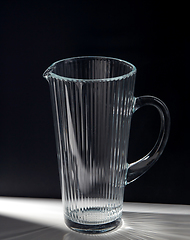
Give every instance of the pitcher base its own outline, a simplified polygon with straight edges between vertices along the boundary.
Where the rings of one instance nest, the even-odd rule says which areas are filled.
[[[104,233],[112,230],[116,228],[120,225],[121,219],[122,218],[118,218],[118,219],[112,222],[104,224],[96,225],[92,225],[80,224],[72,221],[68,219],[65,219],[65,222],[68,227],[73,230],[79,232],[83,233],[92,234]]]

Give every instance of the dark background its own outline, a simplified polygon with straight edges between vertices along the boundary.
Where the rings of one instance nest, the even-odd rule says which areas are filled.
[[[52,63],[63,58],[85,55],[97,55],[114,57],[126,60],[134,64],[138,68],[136,83],[135,96],[146,95],[153,95],[163,100],[167,105],[171,114],[171,131],[169,140],[164,152],[155,166],[139,179],[125,188],[125,201],[144,202],[190,204],[189,186],[190,182],[189,135],[189,72],[189,57],[190,51],[188,35],[189,23],[187,16],[188,5],[184,6],[183,2],[169,1],[81,1],[2,1],[0,11],[0,142],[0,196],[42,197],[60,198],[60,192],[52,114],[48,83],[42,77],[43,71]],[[140,110],[133,115],[129,153],[129,162],[134,161],[146,154],[153,146],[157,138],[159,130],[159,116],[156,109],[147,107]]]

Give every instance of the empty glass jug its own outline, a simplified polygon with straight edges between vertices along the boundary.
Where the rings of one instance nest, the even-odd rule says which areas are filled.
[[[43,76],[47,79],[50,87],[55,129],[57,152],[59,167],[65,221],[68,227],[77,231],[89,233],[94,233],[105,232],[113,229],[119,225],[122,214],[123,198],[125,185],[135,180],[148,170],[158,159],[162,153],[167,141],[169,133],[170,119],[169,111],[164,103],[158,98],[151,96],[134,97],[134,92],[136,72],[136,67],[125,61],[113,58],[105,57],[95,57],[80,57],[65,59],[54,63],[45,71]],[[156,107],[160,113],[161,123],[160,131],[157,142],[151,151],[145,156],[139,160],[131,164],[127,164],[127,157],[131,118],[134,112],[141,107],[146,105],[152,105]]]

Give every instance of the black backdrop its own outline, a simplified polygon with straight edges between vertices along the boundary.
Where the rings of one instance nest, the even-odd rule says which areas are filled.
[[[138,68],[136,83],[135,96],[146,95],[153,95],[158,97],[166,103],[171,113],[171,131],[169,141],[162,156],[152,169],[135,182],[127,186],[125,190],[125,201],[190,204],[189,185],[190,165],[189,160],[189,106],[188,81],[189,55],[190,51],[188,35],[187,6],[175,2],[149,1],[63,1],[2,1],[0,11],[0,97],[0,196],[7,196],[44,197],[59,198],[60,192],[51,106],[48,84],[42,77],[43,71],[52,63],[63,58],[84,55],[94,55],[109,56],[124,59],[134,64]],[[153,145],[158,135],[159,125],[159,117],[157,111],[151,107],[147,107],[140,110],[133,115],[129,152],[129,162],[134,161],[146,154]]]

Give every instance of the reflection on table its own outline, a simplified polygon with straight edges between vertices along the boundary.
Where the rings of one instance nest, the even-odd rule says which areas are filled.
[[[80,234],[70,230],[64,225],[61,200],[12,198],[0,197],[0,240],[50,240],[69,240],[96,239],[101,240],[106,239],[115,240],[152,239],[156,240],[160,239],[167,240],[165,239],[177,240],[190,239],[190,206],[180,205],[153,204],[131,203],[124,203],[124,208],[121,226],[114,231],[108,233],[93,235]]]

